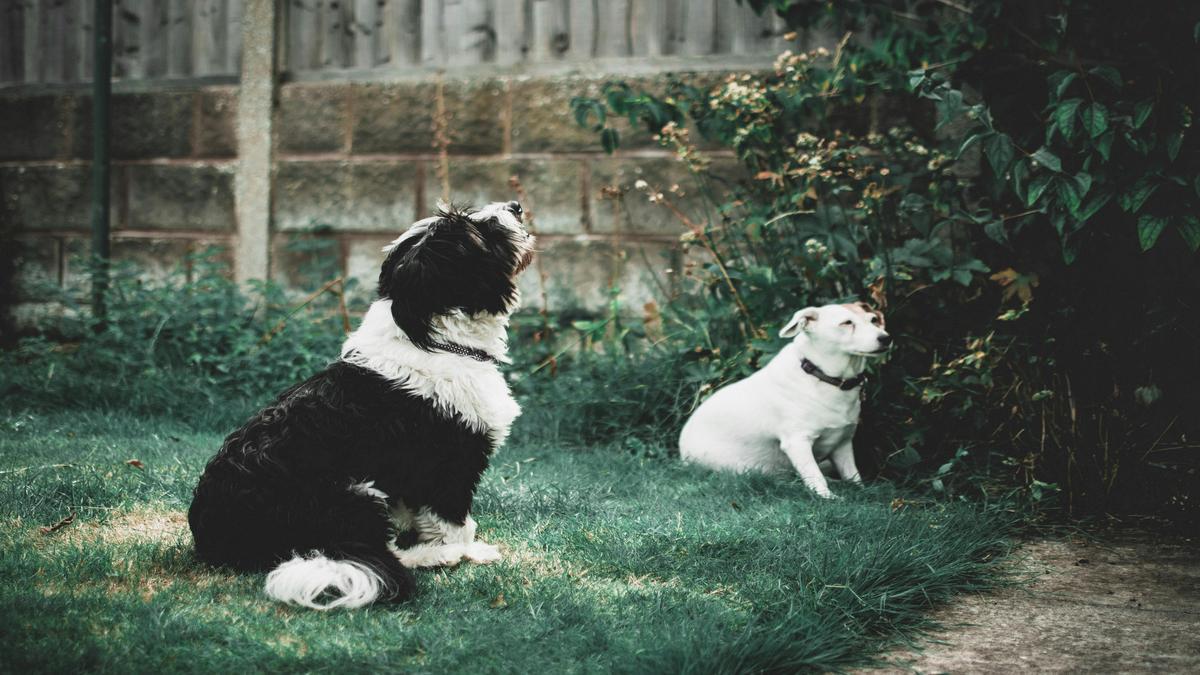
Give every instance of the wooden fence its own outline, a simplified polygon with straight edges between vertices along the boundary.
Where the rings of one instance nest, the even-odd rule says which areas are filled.
[[[579,62],[602,59],[774,54],[786,47],[778,20],[760,16],[734,0],[280,0],[280,69],[291,74],[323,74],[336,77],[339,71],[365,71],[368,75],[488,64],[515,66]],[[237,75],[240,61],[243,0],[114,0],[114,75],[117,79],[146,80]],[[0,84],[81,82],[91,79],[92,0],[0,0]]]

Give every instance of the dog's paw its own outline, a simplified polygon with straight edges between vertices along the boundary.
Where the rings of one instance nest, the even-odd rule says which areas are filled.
[[[422,544],[412,548],[399,551],[397,556],[401,564],[410,568],[421,568],[451,566],[455,566],[467,555],[467,546],[460,544]]]
[[[475,541],[467,545],[466,558],[472,562],[483,564],[488,564],[496,562],[502,559],[502,555],[496,546],[480,541]]]

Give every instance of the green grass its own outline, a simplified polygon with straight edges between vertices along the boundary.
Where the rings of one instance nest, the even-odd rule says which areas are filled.
[[[927,629],[926,609],[963,592],[989,588],[1003,578],[1001,563],[1012,518],[998,509],[961,504],[916,503],[894,508],[903,493],[885,484],[862,489],[834,486],[845,498],[831,503],[815,499],[795,480],[717,475],[683,466],[677,460],[602,450],[572,450],[517,440],[498,454],[479,491],[475,511],[482,539],[499,544],[506,558],[499,564],[418,572],[419,595],[405,604],[323,614],[272,604],[261,594],[262,577],[208,569],[194,562],[183,512],[203,464],[220,443],[222,430],[196,431],[176,422],[104,412],[9,412],[0,418],[0,671],[302,671],[559,672],[567,671],[710,672],[834,670],[867,663],[878,651]],[[77,520],[50,535],[38,531],[73,512]]]

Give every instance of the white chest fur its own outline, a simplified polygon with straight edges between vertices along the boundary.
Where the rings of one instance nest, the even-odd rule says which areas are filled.
[[[378,300],[372,304],[358,329],[347,338],[342,348],[342,360],[373,370],[402,388],[429,401],[445,414],[455,416],[474,431],[488,434],[495,448],[500,447],[521,411],[497,365],[454,354],[424,351],[412,344],[393,322],[390,300]],[[477,322],[487,326],[489,334],[500,330],[500,335],[487,335],[482,344],[472,344],[502,358],[503,354],[494,353],[504,345],[503,331],[506,322],[490,316]],[[457,321],[472,321],[464,316]]]

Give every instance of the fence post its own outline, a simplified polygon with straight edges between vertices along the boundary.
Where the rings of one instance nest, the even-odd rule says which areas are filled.
[[[277,0],[245,0],[242,22],[242,41],[243,49],[238,100],[237,120],[238,164],[235,180],[235,196],[237,227],[237,242],[235,250],[235,279],[241,283],[254,279],[267,279],[269,274],[269,257],[271,202],[272,122],[276,83]]]

